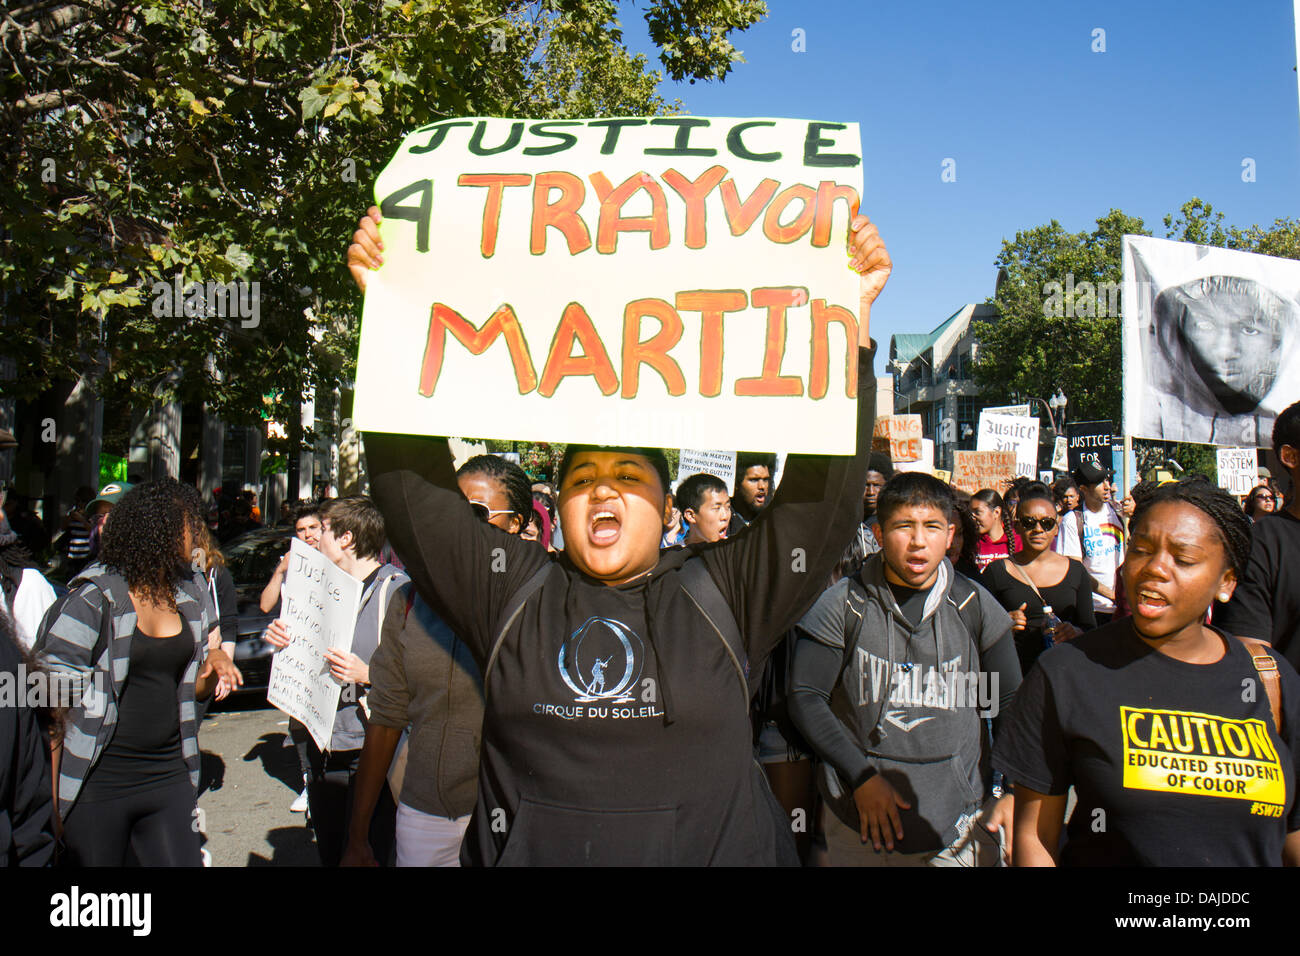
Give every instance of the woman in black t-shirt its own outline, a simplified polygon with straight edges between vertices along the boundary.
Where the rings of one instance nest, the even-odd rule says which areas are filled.
[[[1091,578],[1082,562],[1051,550],[1059,528],[1053,493],[1045,484],[1032,483],[1022,491],[1016,510],[1016,524],[1023,546],[1014,556],[991,563],[980,581],[1012,616],[1015,642],[1023,674],[1027,673],[1048,644],[1044,636],[1045,607],[1049,607],[1062,622],[1053,635],[1053,645],[1069,640],[1096,627],[1093,610]]]
[[[1300,677],[1282,657],[1268,650],[1280,678],[1281,729],[1273,718],[1267,684],[1245,644],[1203,624],[1210,603],[1229,600],[1250,553],[1250,528],[1234,499],[1202,479],[1165,485],[1138,503],[1121,580],[1134,614],[1063,645],[1041,659],[1022,685],[995,747],[994,764],[1015,787],[1014,861],[1015,865],[1297,865],[1300,861],[1300,812],[1295,798],[1297,731],[1300,726]],[[1074,785],[1078,798],[1064,847],[1058,850],[1067,792]]]

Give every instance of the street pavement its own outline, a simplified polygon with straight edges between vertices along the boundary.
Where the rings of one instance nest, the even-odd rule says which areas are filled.
[[[291,813],[289,808],[302,787],[296,750],[285,746],[289,719],[280,711],[266,704],[263,695],[249,694],[213,706],[199,729],[202,773],[199,798],[200,824],[207,837],[206,848],[212,856],[212,866],[320,866],[314,840],[303,813]]]

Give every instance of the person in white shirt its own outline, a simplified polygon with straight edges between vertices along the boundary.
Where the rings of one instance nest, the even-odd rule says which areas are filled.
[[[54,589],[34,565],[29,552],[19,541],[16,533],[11,529],[3,509],[3,496],[0,494],[0,599],[4,610],[13,621],[15,634],[23,648],[28,651],[32,649],[43,617],[56,598]]]
[[[1084,461],[1073,474],[1082,499],[1082,507],[1076,512],[1063,514],[1060,553],[1081,560],[1093,578],[1094,588],[1094,611],[1099,627],[1109,623],[1115,612],[1114,589],[1116,574],[1124,555],[1124,528],[1122,520],[1110,500],[1113,489],[1110,472],[1090,461]]]

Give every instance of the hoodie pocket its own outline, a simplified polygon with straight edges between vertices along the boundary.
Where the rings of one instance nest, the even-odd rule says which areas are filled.
[[[665,866],[673,862],[676,810],[671,808],[624,810],[597,810],[552,806],[522,797],[498,865],[505,866]]]
[[[900,852],[908,853],[936,851],[947,846],[959,836],[956,825],[963,814],[979,803],[979,794],[973,790],[956,756],[944,760],[916,763],[877,758],[880,771],[912,808],[899,811],[904,837],[895,847]]]

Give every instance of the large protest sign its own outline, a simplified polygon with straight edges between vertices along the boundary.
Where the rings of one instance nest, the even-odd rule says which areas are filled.
[[[1258,484],[1258,470],[1256,450],[1252,448],[1220,448],[1216,450],[1218,486],[1226,490],[1231,494],[1245,496]]]
[[[957,450],[953,453],[954,463],[950,482],[953,487],[971,494],[985,488],[991,488],[1003,494],[1017,475],[1017,459],[1015,450],[975,451]]]
[[[675,485],[679,485],[685,478],[701,473],[713,475],[723,480],[729,490],[734,488],[737,456],[735,452],[693,449],[682,448],[679,454],[679,462]]]
[[[1025,417],[991,414],[985,410],[980,416],[976,447],[978,451],[1013,451],[1016,456],[1016,474],[1032,478],[1037,474],[1039,428],[1039,420],[1035,417]]]
[[[1113,427],[1110,421],[1077,422],[1068,426],[1068,465],[1071,472],[1077,469],[1085,460],[1107,470],[1111,468],[1111,448],[1113,437]]]
[[[859,281],[844,255],[862,184],[858,125],[789,120],[657,117],[552,121],[467,118],[437,122],[408,135],[376,182],[385,263],[368,281],[358,362],[354,423],[363,430],[663,447],[710,447],[725,421],[729,445],[845,455],[854,451]]]
[[[362,590],[361,583],[328,560],[321,552],[294,538],[291,542],[290,563],[281,592],[282,606],[280,620],[284,621],[291,635],[291,644],[274,655],[267,696],[268,702],[305,724],[319,748],[327,749],[342,686],[332,679],[324,652],[330,647],[349,652]]]
[[[873,432],[873,450],[886,451],[895,464],[921,461],[923,452],[922,439],[922,423],[920,414],[882,415],[875,420]]]
[[[1275,415],[1300,398],[1300,261],[1147,237],[1125,236],[1123,242],[1124,432],[1135,437],[1234,446],[1270,447]]]

